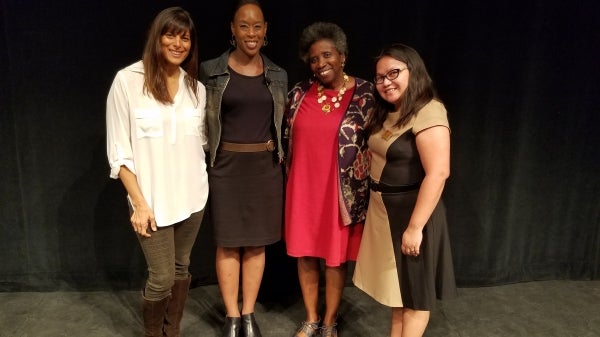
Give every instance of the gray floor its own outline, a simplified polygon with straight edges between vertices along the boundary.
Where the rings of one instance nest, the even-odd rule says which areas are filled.
[[[546,281],[480,288],[459,288],[459,299],[441,302],[432,315],[425,336],[472,337],[540,336],[547,337],[585,337],[600,336],[600,281]],[[113,292],[30,292],[0,293],[0,336],[12,337],[75,336],[141,336],[141,324],[138,292],[131,291]],[[388,336],[389,326],[389,309],[378,304],[354,287],[346,287],[340,314],[340,337]],[[203,286],[191,290],[182,322],[183,336],[219,336],[223,318],[223,310],[217,286]],[[302,300],[297,296],[283,296],[275,300],[261,301],[256,308],[257,319],[261,327],[264,337],[289,337],[303,317]]]

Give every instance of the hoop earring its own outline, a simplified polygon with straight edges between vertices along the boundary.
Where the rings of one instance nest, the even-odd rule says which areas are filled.
[[[235,39],[235,37],[232,33],[232,36],[229,42],[230,42],[231,45],[235,48],[237,47],[237,43]]]
[[[269,42],[267,36],[265,35],[264,37],[263,46],[267,46]]]

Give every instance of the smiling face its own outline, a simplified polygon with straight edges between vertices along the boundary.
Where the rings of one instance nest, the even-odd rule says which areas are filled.
[[[256,5],[250,3],[239,8],[236,13],[233,21],[231,24],[231,31],[236,41],[237,49],[241,51],[249,57],[255,56],[260,50],[264,43],[264,39],[267,29],[267,24],[264,20],[264,17],[261,9]]]
[[[185,60],[189,54],[192,43],[189,30],[176,33],[174,32],[168,32],[162,35],[160,39],[161,49],[161,54],[168,65],[179,67]]]
[[[382,76],[383,82],[376,84],[376,88],[380,96],[386,101],[397,107],[399,107],[404,94],[407,89],[409,84],[410,72],[407,68],[407,64],[392,57],[388,56],[384,56],[376,63],[376,77]],[[391,80],[386,77],[394,77],[388,75],[395,74],[395,69],[400,69],[396,78]]]
[[[334,42],[328,39],[321,39],[312,44],[308,53],[308,62],[311,70],[320,82],[327,88],[335,88],[339,86],[344,82],[343,75],[343,64],[345,61],[345,55],[340,53],[336,48]]]

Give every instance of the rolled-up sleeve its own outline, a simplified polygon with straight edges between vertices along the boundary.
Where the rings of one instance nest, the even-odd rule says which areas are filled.
[[[135,174],[135,169],[133,159],[133,153],[131,141],[130,114],[128,99],[127,84],[122,73],[118,73],[113,82],[109,91],[106,104],[107,148],[107,154],[110,167],[110,177],[114,179],[118,178],[120,168],[124,165]]]

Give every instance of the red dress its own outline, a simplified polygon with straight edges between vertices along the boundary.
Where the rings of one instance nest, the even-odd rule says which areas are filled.
[[[321,109],[321,105],[317,102],[316,85],[312,85],[301,104],[293,125],[291,146],[293,155],[287,182],[284,233],[288,255],[295,257],[316,257],[323,258],[327,266],[335,267],[349,260],[356,260],[363,228],[363,224],[344,226],[340,214],[339,203],[338,148],[338,136],[341,121],[348,106],[353,91],[350,87],[343,96],[340,107],[326,114]],[[337,96],[337,90],[324,90],[327,97]]]

